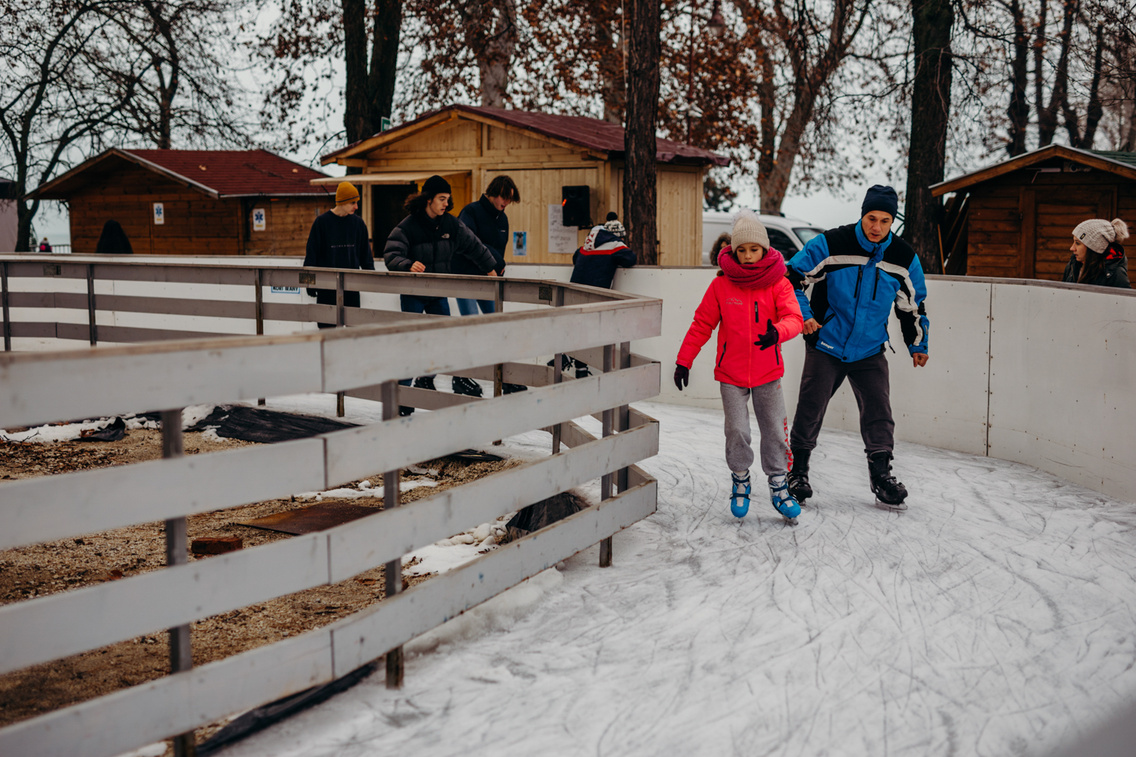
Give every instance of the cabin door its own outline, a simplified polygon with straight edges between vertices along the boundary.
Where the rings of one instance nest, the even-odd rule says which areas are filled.
[[[413,182],[406,184],[374,184],[370,187],[372,216],[369,222],[369,230],[371,234],[374,258],[382,259],[386,241],[390,233],[407,215],[403,207],[406,198],[419,190]]]
[[[1114,218],[1116,203],[1115,189],[1096,186],[1055,186],[1032,188],[1026,191],[1033,197],[1026,197],[1024,210],[1027,216],[1023,225],[1024,237],[1033,237],[1023,239],[1021,277],[1059,281],[1071,255],[1072,231],[1081,221],[1092,218]]]

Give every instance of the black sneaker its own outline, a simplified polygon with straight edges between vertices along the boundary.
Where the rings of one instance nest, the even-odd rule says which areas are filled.
[[[421,376],[414,379],[413,386],[416,388],[431,390],[435,390],[434,380],[433,376]]]
[[[454,394],[476,397],[483,397],[483,391],[480,385],[474,380],[460,376],[454,376],[452,379],[452,389]]]

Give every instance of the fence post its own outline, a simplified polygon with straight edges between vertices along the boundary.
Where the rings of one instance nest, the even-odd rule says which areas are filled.
[[[184,455],[184,443],[182,431],[182,409],[161,411],[162,458],[175,458]],[[191,627],[188,623],[169,629],[170,673],[184,672],[192,668]],[[187,519],[183,516],[165,521],[166,555],[168,567],[188,563],[187,546]],[[192,757],[196,754],[194,733],[190,731],[173,737],[174,757]]]
[[[562,382],[562,367],[563,353],[557,352],[553,358],[553,383],[558,384]],[[558,423],[552,427],[552,454],[558,454],[561,446],[562,432],[562,425]],[[553,302],[553,307],[562,307],[564,302],[564,291],[563,287],[557,286],[555,292]]]
[[[610,567],[612,563],[612,537],[608,536],[600,542],[599,568]],[[614,408],[604,409],[602,416],[602,434],[605,438],[613,434],[614,417],[616,412]],[[605,376],[614,369],[614,352],[616,348],[612,345],[604,345],[603,352],[603,372]],[[611,498],[613,493],[612,489],[613,479],[612,473],[607,473],[601,479],[601,503]]]
[[[263,269],[258,268],[254,270],[254,289],[255,303],[256,335],[264,335],[263,298]],[[258,398],[257,402],[258,406],[262,406],[266,405],[266,398]]]
[[[89,327],[89,342],[91,346],[96,346],[98,341],[96,317],[96,310],[94,286],[94,264],[87,264],[87,296]]]
[[[345,326],[344,297],[344,274],[340,271],[336,276],[337,281],[336,288],[336,326],[341,327]],[[344,392],[337,392],[336,399],[337,416],[342,418],[345,414],[345,396]]]
[[[621,432],[630,429],[630,412],[628,404],[619,407],[616,419],[616,431]],[[631,365],[631,355],[630,342],[620,343],[617,363],[619,369],[629,369]],[[616,487],[619,492],[627,491],[628,487],[628,470],[625,466],[618,471]]]
[[[400,646],[386,652],[386,688],[391,689],[401,688],[404,675],[403,648]],[[399,386],[396,380],[384,381],[381,387],[382,415],[384,422],[398,418],[398,400]],[[385,598],[389,599],[402,590],[401,558],[385,563],[384,570],[384,582]],[[387,510],[399,507],[399,470],[384,472],[383,510]]]
[[[11,351],[11,326],[9,297],[8,274],[8,262],[0,262],[0,304],[2,302],[4,351]]]

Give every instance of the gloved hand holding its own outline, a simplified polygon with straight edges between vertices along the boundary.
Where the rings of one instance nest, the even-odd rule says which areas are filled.
[[[689,369],[681,365],[676,365],[674,376],[674,382],[678,390],[682,391],[685,386],[688,386],[689,382]]]
[[[759,337],[758,342],[762,351],[774,346],[779,342],[779,335],[771,319],[767,319],[767,331]]]

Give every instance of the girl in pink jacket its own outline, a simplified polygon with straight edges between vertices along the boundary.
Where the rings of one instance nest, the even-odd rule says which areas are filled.
[[[747,403],[751,396],[759,427],[762,468],[768,479],[773,507],[794,526],[801,509],[788,491],[786,477],[791,461],[786,410],[780,384],[784,372],[780,344],[802,333],[802,315],[792,286],[785,276],[786,268],[782,254],[769,247],[768,233],[755,214],[747,209],[735,219],[731,234],[732,247],[724,247],[717,258],[721,270],[708,288],[679,350],[674,380],[680,392],[688,383],[690,366],[717,327],[718,333],[714,376],[720,383],[725,421],[725,457],[732,474],[731,513],[740,519],[748,513],[751,490],[749,469],[754,460]]]

